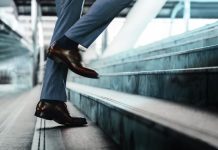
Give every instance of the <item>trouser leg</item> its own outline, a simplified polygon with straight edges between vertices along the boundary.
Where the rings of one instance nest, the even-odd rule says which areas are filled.
[[[76,42],[87,48],[90,46],[90,45],[102,32],[119,12],[124,8],[127,7],[132,0],[96,0],[86,15],[82,16],[65,34],[67,37]]]
[[[57,63],[51,59],[47,57],[46,69],[45,67],[45,72],[42,89],[40,99],[43,100],[51,100],[66,101],[67,98],[66,93],[66,81],[68,69],[65,65]],[[57,15],[58,19],[57,19],[51,42],[55,41],[64,35],[64,34],[80,17],[83,4],[83,0],[56,0],[56,7]]]

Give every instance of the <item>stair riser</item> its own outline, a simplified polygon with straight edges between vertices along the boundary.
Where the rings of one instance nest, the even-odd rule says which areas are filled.
[[[158,50],[158,48],[152,48],[150,49],[145,47],[144,49],[140,48],[138,49],[134,49],[131,51],[127,51],[126,53],[118,54],[112,57],[106,58],[102,60],[97,60],[91,63],[90,66],[91,67],[96,67],[100,65],[98,64],[105,64],[103,65],[111,64],[115,62],[123,62],[127,60],[130,61],[134,60],[141,59],[157,55],[167,54],[168,53],[185,51],[193,49],[205,47],[215,45],[217,44],[218,37],[211,37],[213,38],[204,39],[193,42],[177,45],[170,47],[164,47]],[[148,51],[149,49],[149,53]]]
[[[68,90],[68,95],[71,102],[85,114],[93,121],[96,122],[99,127],[116,143],[124,150],[139,150],[143,149],[152,150],[170,150],[174,149],[185,150],[191,150],[195,149],[202,150],[212,150],[213,148],[204,143],[197,140],[193,139],[178,132],[163,126],[145,118],[141,119],[124,111],[116,108],[108,104],[105,104],[92,97],[85,96],[79,93],[72,91]]]
[[[134,75],[110,76],[106,76],[102,77],[98,80],[81,79],[77,77],[73,78],[73,82],[80,83],[93,86],[98,87],[135,94],[146,96],[155,97],[169,100],[170,101],[186,104],[198,106],[204,106],[202,107],[209,106],[218,107],[218,94],[217,90],[218,80],[218,73],[214,72],[196,72],[192,73],[161,73]]]
[[[137,59],[137,61],[125,63],[116,64],[111,66],[96,67],[96,70],[100,73],[124,72],[140,71],[157,70],[181,69],[187,68],[208,67],[214,66],[218,66],[218,49],[207,49],[209,50],[204,50],[196,51],[175,55],[160,57],[145,60],[141,60]]]

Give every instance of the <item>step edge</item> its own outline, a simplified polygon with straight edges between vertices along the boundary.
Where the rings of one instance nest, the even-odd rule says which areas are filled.
[[[116,63],[117,62],[109,64],[108,64],[97,66],[91,66],[95,69],[100,69],[104,68],[109,67],[120,65],[126,64],[130,63],[141,62],[157,59],[169,57],[173,56],[177,56],[181,55],[194,53],[199,52],[211,51],[215,51],[215,48],[218,48],[218,45],[213,45],[213,46],[198,48],[189,50],[185,50],[176,52],[172,52],[170,53],[157,55],[145,58],[138,59],[127,61],[120,62]]]
[[[139,75],[143,75],[160,74],[184,74],[188,73],[186,74],[197,73],[218,73],[218,66],[213,66],[215,67],[203,67],[191,68],[179,69],[175,69],[159,70],[142,71],[123,72],[106,73],[99,73],[99,77],[116,76],[124,76]],[[78,75],[73,75],[72,79],[73,78],[84,78]]]

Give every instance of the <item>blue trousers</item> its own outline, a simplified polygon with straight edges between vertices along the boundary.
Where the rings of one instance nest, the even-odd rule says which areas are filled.
[[[51,42],[55,41],[62,37],[63,35],[85,47],[88,48],[109,24],[120,11],[129,5],[132,0],[96,0],[90,8],[86,14],[81,17],[82,7],[83,9],[84,0],[55,0],[57,16],[58,18],[56,22],[52,37]],[[68,69],[65,65],[54,62],[52,59],[48,58],[47,59],[46,67],[40,99],[63,101],[64,103],[67,99],[66,92],[66,81]]]

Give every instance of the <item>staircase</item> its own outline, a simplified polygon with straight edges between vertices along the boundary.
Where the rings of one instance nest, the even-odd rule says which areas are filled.
[[[93,121],[117,144],[124,150],[191,150],[195,149],[202,150],[213,150],[218,149],[218,116],[217,112],[218,104],[218,95],[217,91],[218,79],[218,23],[214,23],[190,32],[154,43],[149,45],[117,54],[91,62],[88,66],[97,70],[100,74],[100,79],[96,80],[80,77],[70,72],[67,86],[68,96],[71,102]]]

